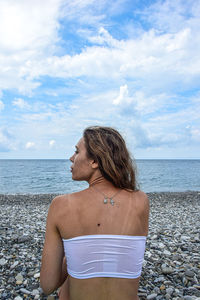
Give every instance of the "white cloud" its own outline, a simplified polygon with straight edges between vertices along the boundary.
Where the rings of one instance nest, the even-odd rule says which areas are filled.
[[[53,46],[58,39],[57,32],[59,25],[58,21],[59,9],[61,4],[61,0],[45,0],[41,1],[37,0],[29,2],[23,0],[17,1],[12,0],[10,1],[5,0],[1,0],[0,7],[0,37],[1,35],[0,44],[0,49],[2,50],[11,52],[17,54],[16,52],[26,50],[31,51],[30,55],[33,55],[35,50],[44,48],[46,49],[52,42]]]
[[[8,89],[17,88],[21,93],[28,94],[33,89],[37,87],[40,83],[34,81],[26,71],[28,65],[33,61],[41,61],[42,59],[55,51],[56,44],[59,40],[58,34],[59,24],[59,10],[63,1],[59,0],[43,0],[28,1],[21,0],[17,1],[11,0],[1,0],[0,3],[0,89]]]
[[[132,99],[133,106],[135,111],[143,115],[151,113],[158,111],[163,107],[166,106],[166,105],[170,98],[170,95],[162,94],[160,94],[146,95],[141,89],[133,94]]]
[[[191,131],[192,139],[196,142],[200,142],[200,129],[198,128],[192,128]]]
[[[28,149],[34,149],[35,147],[35,143],[34,142],[30,142],[30,141],[26,143],[25,148]]]
[[[65,23],[67,22],[68,27],[72,27],[72,30],[77,32],[81,38],[88,38],[92,37],[94,32],[98,32],[100,28],[105,26],[109,28],[113,21],[110,22],[109,18],[120,15],[127,12],[131,8],[128,8],[130,0],[114,0],[116,1],[104,0],[99,1],[93,0],[74,0],[72,1],[64,1],[62,9],[62,17]]]
[[[18,122],[15,126],[16,139],[23,140],[23,137],[27,137],[31,132],[32,141],[28,142],[26,148],[32,149],[33,146],[36,150],[35,143],[31,142],[37,139],[37,149],[43,152],[47,151],[51,147],[56,150],[55,144],[59,144],[59,153],[66,153],[67,149],[74,145],[80,137],[84,128],[91,125],[95,125],[112,126],[126,134],[131,149],[154,149],[160,147],[164,147],[175,148],[177,145],[185,147],[191,143],[198,143],[198,130],[198,125],[190,127],[185,131],[186,124],[194,121],[198,122],[199,116],[197,105],[184,108],[180,111],[168,112],[166,104],[170,97],[169,95],[158,95],[152,96],[152,99],[156,99],[155,103],[151,102],[151,97],[143,94],[135,100],[129,104],[123,101],[118,105],[113,105],[113,99],[116,99],[116,90],[91,96],[85,95],[73,101],[70,107],[67,102],[59,105],[48,105],[38,106],[38,112],[22,112]],[[140,109],[136,110],[137,106],[142,99]],[[55,143],[51,136],[56,136],[56,143]],[[145,115],[152,112],[151,117]],[[128,91],[128,86],[123,89]],[[127,97],[134,99],[132,95]],[[78,107],[75,111],[73,106]],[[155,117],[159,115],[159,120]]]
[[[62,13],[62,17],[68,21],[77,23],[76,22],[80,25],[84,26],[85,24],[88,28],[88,25],[94,27],[94,28],[102,24],[102,23],[105,18],[105,14],[101,12],[103,8],[107,7],[108,1],[103,0],[101,1],[89,0],[75,0],[71,1],[65,1],[63,6]]]
[[[127,84],[120,87],[120,91],[118,96],[111,102],[115,105],[119,107],[117,108],[123,112],[124,110],[133,116],[137,116],[137,118],[148,114],[157,112],[158,111],[167,105],[170,100],[172,96],[164,94],[165,93],[159,94],[155,94],[151,95],[145,94],[145,93],[142,89],[138,89],[138,91],[134,91],[130,95]]]
[[[0,152],[5,152],[9,151],[8,138],[3,131],[2,127],[1,129],[0,127]]]
[[[46,111],[38,113],[26,114],[22,116],[22,117],[24,121],[42,121],[40,122],[44,121],[42,122],[46,121],[51,120],[52,116],[52,113],[50,112],[44,112]]]
[[[140,27],[140,32],[137,36],[129,34],[129,39],[120,39],[106,14],[109,9],[117,12],[122,5],[123,1],[115,1],[116,7],[111,3],[112,8],[107,8],[108,0],[99,1],[89,0],[62,1],[60,0],[28,1],[1,0],[0,5],[0,90],[18,89],[18,94],[12,104],[22,110],[12,109],[14,124],[9,123],[17,138],[21,142],[22,148],[31,149],[35,148],[48,149],[59,143],[59,147],[66,147],[66,143],[62,142],[64,137],[71,138],[82,133],[82,129],[87,126],[96,124],[113,126],[128,132],[132,139],[134,146],[140,148],[155,147],[193,142],[198,143],[199,139],[199,97],[189,96],[185,98],[179,95],[186,91],[192,94],[192,88],[198,89],[200,77],[200,39],[199,0],[186,2],[178,1],[158,1],[139,14],[144,23],[149,21],[151,28],[145,30]],[[87,40],[86,46],[75,47],[75,41],[68,37],[68,33],[75,36],[83,34],[80,38]],[[5,133],[1,137],[2,149],[11,149],[14,144]],[[28,102],[23,100],[23,95],[31,95],[31,91],[42,85],[37,95]],[[31,136],[32,140],[37,141],[37,147],[32,141],[26,142],[26,136]],[[61,39],[59,35],[64,30],[65,40],[60,43]],[[49,84],[48,77],[56,78],[55,83]],[[1,120],[5,125],[7,116],[1,115]],[[69,43],[73,44],[73,51],[69,52]],[[6,100],[0,101],[1,111]],[[189,129],[185,129],[187,124],[193,124]],[[51,99],[51,104],[47,104],[47,99]],[[51,137],[56,137],[56,143]],[[42,98],[42,93],[47,98]],[[63,22],[59,24],[61,17]]]
[[[20,98],[15,98],[12,103],[13,105],[20,108],[21,109],[30,109],[30,106],[27,102]]]
[[[2,111],[3,110],[5,106],[3,102],[3,101],[0,100],[0,111]]]
[[[49,146],[52,147],[55,145],[55,140],[50,140],[49,142]]]
[[[15,143],[13,135],[7,128],[1,127],[0,130],[0,152],[8,152],[12,150],[15,150]]]
[[[140,38],[124,41],[116,41],[116,46],[95,46],[85,48],[80,54],[72,55],[64,55],[59,57],[53,56],[47,58],[42,61],[33,61],[23,69],[25,73],[32,78],[37,78],[40,76],[47,75],[52,77],[69,78],[84,77],[93,80],[96,78],[107,80],[108,76],[110,81],[119,82],[125,79],[135,81],[137,85],[144,86],[149,89],[150,88],[158,89],[167,87],[172,88],[177,83],[182,82],[182,88],[186,89],[193,84],[196,77],[200,77],[200,38],[192,39],[196,32],[191,29],[185,29],[176,33],[166,34],[158,34],[153,30],[143,34]],[[110,42],[110,35],[107,41]]]
[[[129,102],[128,91],[128,86],[126,85],[120,87],[120,92],[118,97],[113,100],[113,104],[118,105],[124,102]]]
[[[67,3],[60,0],[42,1],[38,0],[30,3],[23,1],[1,1],[0,8],[0,28],[2,28],[0,46],[1,61],[0,66],[0,87],[5,89],[16,88],[22,93],[27,94],[33,89],[40,86],[40,76],[48,76],[62,78],[75,78],[83,76],[92,80],[99,78],[106,80],[109,73],[109,80],[120,82],[125,79],[133,80],[140,86],[144,85],[148,88],[154,87],[154,89],[162,87],[174,86],[176,82],[182,82],[186,88],[193,83],[196,77],[200,77],[200,39],[199,35],[200,23],[194,13],[186,20],[185,16],[181,26],[177,27],[173,24],[174,30],[167,33],[153,28],[148,31],[143,31],[139,37],[126,40],[117,40],[101,25],[98,33],[88,37],[91,42],[98,43],[99,46],[84,47],[80,54],[56,56],[56,44],[59,40],[59,20],[61,16],[70,20],[70,16],[79,20],[79,30],[82,23],[86,24],[84,13],[88,11],[90,21],[97,17],[94,12],[99,12],[98,19],[105,18],[100,12],[106,5],[106,1],[101,5],[95,4],[95,1],[75,1]],[[165,13],[167,20],[171,18],[170,12],[175,11],[177,17],[183,18],[180,2],[176,5],[170,5],[170,1],[165,1],[165,11],[158,4],[149,8],[145,15],[148,19],[148,11],[152,12],[152,20],[158,20],[156,24],[160,23],[160,16]],[[194,10],[195,5],[191,3],[191,11]],[[95,7],[93,14],[89,8]],[[123,4],[119,2],[119,6]]]
[[[186,1],[178,0],[176,1],[166,0],[164,1],[157,1],[147,8],[143,10],[140,14],[143,15],[143,18],[148,20],[153,26],[162,31],[173,32],[177,32],[182,28],[190,26],[197,22],[199,24],[200,0],[195,1],[191,0]]]
[[[73,105],[73,104],[69,106],[70,110],[76,110],[80,108],[81,107],[77,105]]]
[[[121,42],[113,38],[105,28],[101,27],[100,28],[98,32],[99,35],[97,36],[92,36],[88,38],[90,42],[95,43],[102,45],[104,44],[111,47],[116,47],[120,46]]]
[[[138,120],[129,120],[131,119],[127,120],[129,123],[129,125],[126,130],[127,130],[127,134],[129,137],[130,144],[132,142],[134,149],[137,148],[143,148],[148,149],[146,148],[152,147],[152,140],[148,131],[145,127],[145,124],[143,124]]]

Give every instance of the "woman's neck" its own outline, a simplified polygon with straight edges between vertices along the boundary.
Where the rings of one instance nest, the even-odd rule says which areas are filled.
[[[106,185],[113,186],[112,183],[107,180],[101,175],[95,178],[90,180],[89,182],[89,186],[100,185]]]

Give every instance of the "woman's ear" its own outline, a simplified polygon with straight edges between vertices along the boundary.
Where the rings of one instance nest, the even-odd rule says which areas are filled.
[[[94,160],[91,161],[91,166],[93,169],[97,169],[98,167],[98,163]]]

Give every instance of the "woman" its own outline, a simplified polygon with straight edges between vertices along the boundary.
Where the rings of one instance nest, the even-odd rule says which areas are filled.
[[[86,181],[90,184],[87,189],[74,193],[56,197],[51,203],[48,214],[40,277],[42,290],[49,295],[60,286],[59,300],[134,300],[139,299],[137,295],[145,247],[145,243],[148,232],[149,202],[146,194],[137,189],[134,168],[124,140],[118,132],[112,128],[93,126],[85,129],[83,136],[76,146],[76,151],[70,159],[72,163],[71,170],[73,180]]]

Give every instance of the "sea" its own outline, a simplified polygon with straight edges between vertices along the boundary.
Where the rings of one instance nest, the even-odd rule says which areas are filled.
[[[71,177],[70,167],[71,163],[69,160],[59,159],[0,159],[0,194],[46,194],[51,193],[56,194],[71,193],[88,187],[88,183],[80,181],[73,181]],[[170,159],[136,159],[137,171],[137,179],[140,189],[146,192],[169,192],[196,191],[200,191],[200,160]]]

